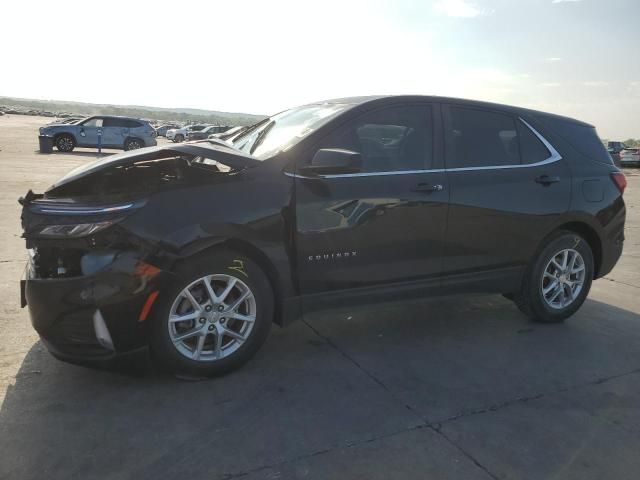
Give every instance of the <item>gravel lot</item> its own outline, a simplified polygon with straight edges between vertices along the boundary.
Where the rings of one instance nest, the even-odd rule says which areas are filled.
[[[24,266],[25,249],[20,234],[18,197],[30,189],[40,192],[66,171],[97,156],[92,150],[46,155],[37,154],[37,128],[50,119],[8,115],[0,118],[0,323],[0,478],[14,479],[122,479],[315,478],[389,479],[476,478],[638,479],[640,472],[640,176],[628,170],[627,237],[623,259],[609,276],[596,282],[582,310],[564,325],[544,326],[529,323],[511,303],[498,296],[459,297],[316,313],[286,329],[275,328],[265,347],[243,370],[222,379],[189,383],[155,373],[143,357],[106,372],[63,364],[47,354],[30,325],[26,311],[19,308],[18,285]]]

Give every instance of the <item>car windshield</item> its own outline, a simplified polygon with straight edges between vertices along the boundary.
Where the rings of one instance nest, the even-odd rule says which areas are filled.
[[[306,136],[316,130],[330,119],[347,109],[350,105],[344,104],[330,104],[326,103],[299,107],[279,113],[255,125],[231,141],[232,146],[237,149],[250,154],[259,159],[264,159],[270,157],[279,152],[288,150]]]

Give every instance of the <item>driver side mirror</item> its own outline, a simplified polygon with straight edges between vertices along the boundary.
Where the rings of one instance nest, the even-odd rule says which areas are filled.
[[[362,164],[362,159],[360,153],[349,150],[339,149],[319,149],[312,159],[311,164],[300,168],[300,172],[306,175],[317,176],[337,174],[341,174],[356,173],[360,172]]]

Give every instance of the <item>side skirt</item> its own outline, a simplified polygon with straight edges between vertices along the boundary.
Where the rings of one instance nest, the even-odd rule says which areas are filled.
[[[520,287],[526,266],[510,266],[501,268],[478,272],[457,273],[430,279],[332,291],[292,297],[284,300],[281,318],[276,323],[284,327],[301,318],[306,313],[331,308],[365,304],[381,303],[408,299],[425,298],[458,294],[481,293],[495,294],[510,293]]]

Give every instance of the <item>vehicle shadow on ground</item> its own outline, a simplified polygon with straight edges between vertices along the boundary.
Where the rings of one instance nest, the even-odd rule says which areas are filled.
[[[528,322],[509,301],[494,297],[453,298],[332,310],[311,315],[286,329],[275,329],[263,350],[241,370],[222,378],[197,382],[185,382],[156,372],[145,358],[135,358],[107,371],[68,365],[52,358],[39,341],[29,350],[0,409],[0,478],[175,478],[179,475],[200,478],[226,478],[344,446],[360,444],[505,402],[563,390],[640,368],[640,315],[592,299],[565,325],[538,325]]]

